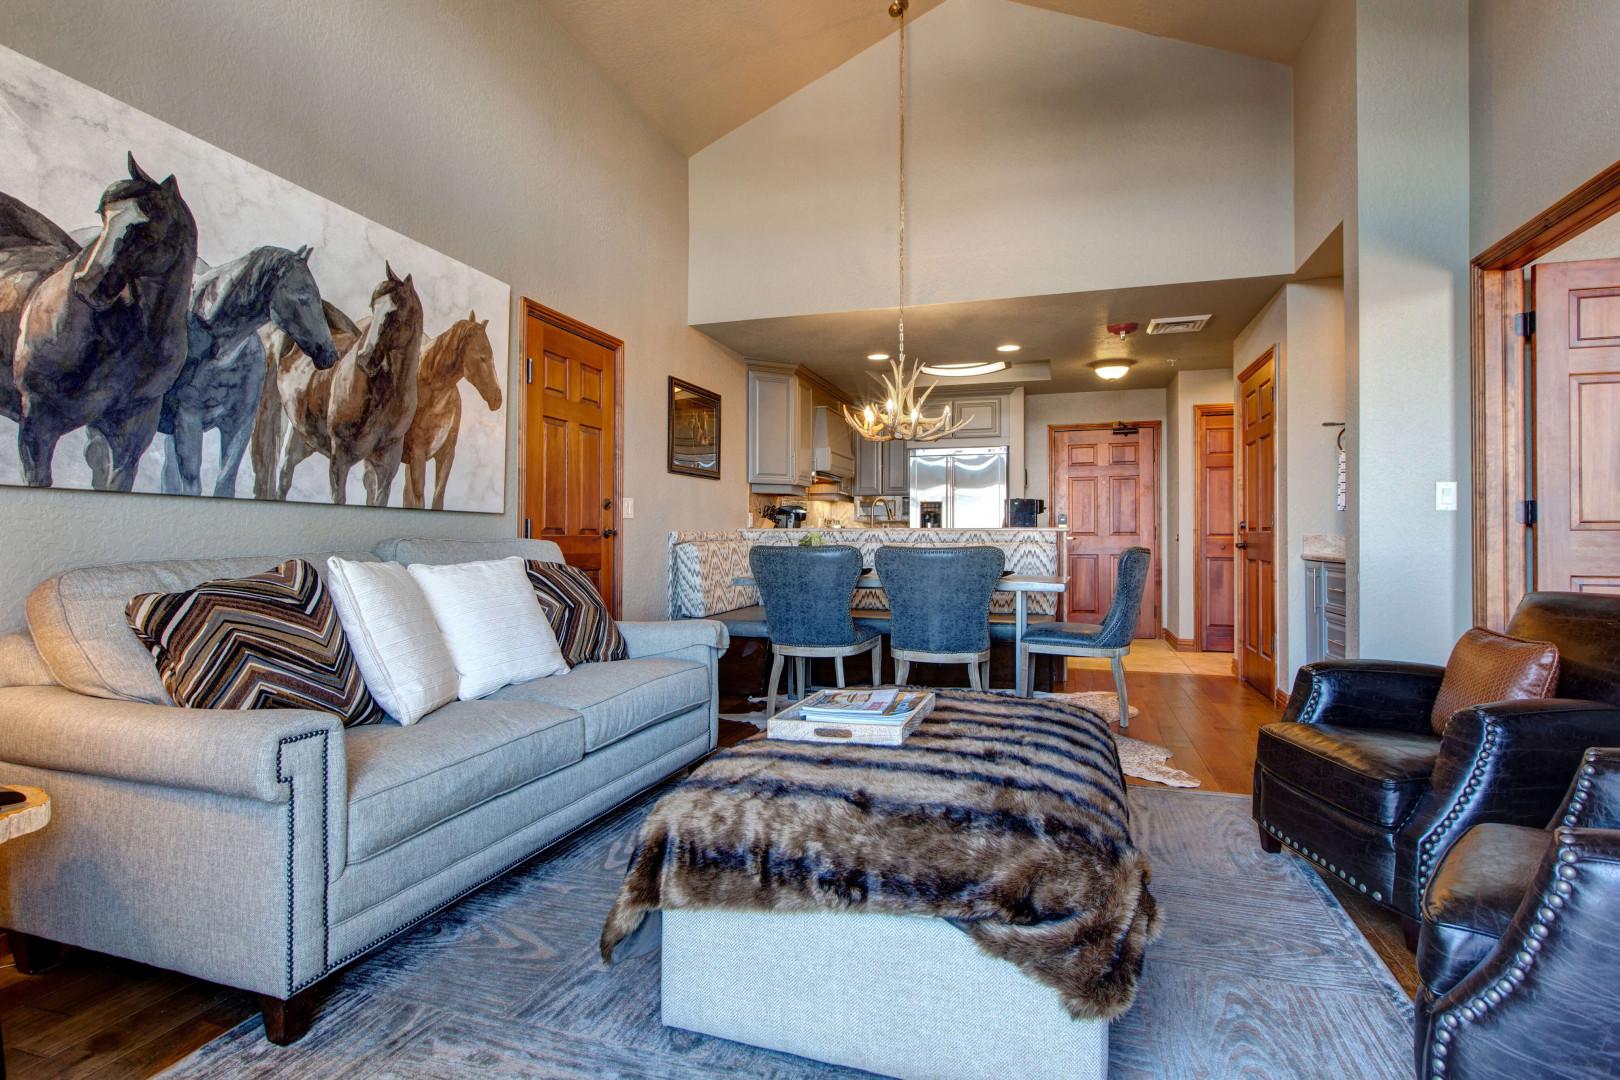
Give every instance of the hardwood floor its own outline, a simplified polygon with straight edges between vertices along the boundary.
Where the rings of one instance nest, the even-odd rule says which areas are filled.
[[[257,1012],[256,1000],[250,995],[177,974],[70,949],[61,965],[39,976],[22,976],[8,964],[0,973],[0,1024],[4,1031],[6,1075],[15,1080],[42,1078],[115,1078],[151,1076]],[[1161,641],[1140,641],[1126,660],[1128,693],[1139,714],[1130,724],[1129,735],[1167,746],[1174,754],[1171,764],[1197,777],[1205,790],[1246,794],[1251,791],[1256,732],[1279,715],[1276,706],[1232,676],[1230,654],[1177,652]],[[1412,956],[1403,947],[1398,920],[1359,895],[1335,888],[1338,898],[1409,992],[1416,986]],[[1112,679],[1105,661],[1070,660],[1064,690],[1113,690]],[[757,732],[751,725],[722,721],[722,743],[729,745]]]

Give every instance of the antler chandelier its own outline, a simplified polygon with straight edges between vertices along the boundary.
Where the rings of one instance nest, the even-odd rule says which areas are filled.
[[[947,403],[938,413],[924,413],[924,407],[934,388],[930,386],[918,396],[916,386],[922,371],[920,360],[908,367],[905,349],[904,315],[907,273],[905,245],[906,209],[906,40],[905,15],[910,0],[892,0],[888,8],[889,14],[899,20],[899,77],[898,304],[899,312],[897,357],[891,361],[889,376],[873,375],[883,388],[881,395],[862,404],[856,412],[846,405],[842,409],[844,419],[857,434],[871,441],[890,441],[927,442],[947,437],[966,425],[968,419],[952,422],[951,408]]]

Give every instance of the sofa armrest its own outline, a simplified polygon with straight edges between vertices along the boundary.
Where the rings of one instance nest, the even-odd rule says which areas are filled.
[[[1534,883],[1494,951],[1445,995],[1434,1002],[1418,1053],[1419,1077],[1461,1077],[1506,1080],[1548,1074],[1549,1061],[1556,1061],[1558,1076],[1612,1076],[1612,1050],[1591,1037],[1593,1032],[1611,1032],[1618,1015],[1613,994],[1600,990],[1620,982],[1620,830],[1559,827],[1538,869]]]
[[[1572,699],[1535,699],[1492,703],[1459,710],[1448,723],[1429,786],[1401,831],[1397,847],[1397,880],[1413,883],[1415,903],[1448,848],[1475,824],[1490,822],[1542,828],[1555,816],[1588,747],[1620,743],[1620,706]]]
[[[1553,823],[1553,827],[1620,829],[1620,747],[1593,747],[1585,751],[1579,768]]]
[[[1298,672],[1283,721],[1418,732],[1430,731],[1430,714],[1438,695],[1445,669],[1436,665],[1380,660],[1321,661],[1303,666]]]
[[[723,622],[706,619],[683,619],[663,621],[619,622],[618,627],[626,640],[631,658],[659,655],[702,645],[723,653],[729,644],[729,634]]]
[[[32,767],[280,803],[288,799],[283,747],[298,740],[329,739],[342,733],[341,721],[331,714],[309,710],[206,710],[86,697],[59,686],[0,688],[0,761]],[[340,743],[335,753],[327,753],[328,768],[343,773],[344,759]]]

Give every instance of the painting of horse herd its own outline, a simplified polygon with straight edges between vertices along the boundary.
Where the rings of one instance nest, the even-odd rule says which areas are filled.
[[[504,507],[509,288],[499,281],[16,53],[0,47],[0,484],[491,512]]]

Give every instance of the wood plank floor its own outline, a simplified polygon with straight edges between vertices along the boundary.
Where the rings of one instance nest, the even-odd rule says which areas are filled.
[[[253,996],[176,974],[72,949],[60,966],[38,977],[20,976],[8,962],[0,972],[0,1026],[4,1030],[6,1071],[11,1080],[43,1078],[119,1078],[152,1076],[256,1012]],[[1277,718],[1276,706],[1231,676],[1230,655],[1176,652],[1162,642],[1139,641],[1126,661],[1128,693],[1138,712],[1128,734],[1172,749],[1172,765],[1196,776],[1205,790],[1250,793],[1257,728]],[[1358,894],[1335,890],[1343,905],[1409,991],[1416,985],[1412,958],[1401,943],[1398,920]],[[1070,660],[1064,690],[1113,690],[1107,662]],[[751,725],[723,722],[722,742],[730,744],[756,732]]]

